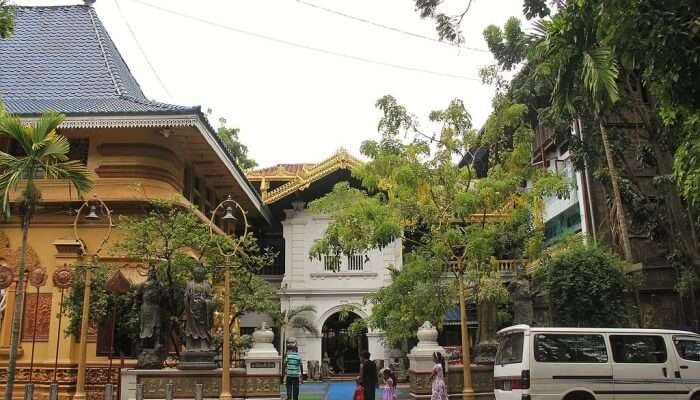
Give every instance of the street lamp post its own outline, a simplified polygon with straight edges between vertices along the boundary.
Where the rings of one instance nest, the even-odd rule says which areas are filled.
[[[103,249],[111,234],[112,226],[111,210],[106,205],[103,201],[96,197],[94,197],[92,202],[86,201],[81,205],[76,214],[73,224],[74,235],[75,239],[81,246],[81,254],[88,255],[87,249],[84,243],[80,238],[78,234],[78,224],[81,214],[84,210],[89,209],[89,214],[85,216],[85,219],[94,221],[101,219],[97,213],[98,207],[102,209],[107,219],[107,232],[96,250],[91,256],[86,266],[81,321],[77,384],[73,400],[86,400],[86,394],[85,390],[86,372],[87,337],[89,314],[89,306],[91,290],[91,281],[92,269],[97,263],[99,259],[99,254]]]
[[[467,319],[464,280],[464,262],[463,257],[458,257],[456,262],[454,264],[457,274],[459,288],[460,310],[461,339],[462,347],[463,381],[463,400],[475,400],[471,377],[470,352],[470,346],[469,333],[467,323]]]
[[[226,200],[220,202],[212,212],[209,227],[211,236],[215,234],[214,230],[215,220],[219,210],[225,209],[225,213],[221,219],[226,222],[236,222],[237,218],[234,215],[234,209],[239,210],[243,218],[242,232],[237,241],[234,237],[232,249],[228,251],[222,247],[217,240],[216,244],[220,253],[224,258],[224,298],[222,323],[223,331],[221,392],[219,398],[221,400],[231,400],[230,375],[231,354],[230,343],[230,332],[229,325],[231,317],[230,292],[230,268],[232,265],[232,259],[238,252],[240,245],[248,233],[248,223],[245,210],[236,202],[229,195]],[[235,237],[235,225],[231,235]]]

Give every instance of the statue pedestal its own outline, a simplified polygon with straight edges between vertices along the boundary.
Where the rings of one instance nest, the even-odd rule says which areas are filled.
[[[136,395],[136,384],[144,384],[144,399],[153,399],[164,400],[166,384],[173,384],[173,399],[194,399],[196,384],[203,384],[203,394],[205,399],[219,399],[222,375],[222,369],[204,370],[180,370],[172,368],[154,370],[121,369],[121,400],[135,400]],[[279,383],[280,385],[279,375],[260,375],[250,376],[246,374],[246,370],[241,368],[232,368],[230,371],[231,393],[234,399],[279,400],[280,396]]]
[[[272,343],[274,339],[274,335],[272,330],[264,326],[259,329],[255,330],[253,334],[253,346],[246,354],[244,358],[248,376],[261,375],[275,375],[279,379],[281,372],[281,358],[278,352]]]
[[[212,370],[217,368],[217,364],[215,360],[217,353],[213,351],[185,351],[180,355],[180,359],[176,367],[181,370]]]
[[[158,369],[162,368],[165,359],[165,355],[161,349],[143,349],[139,355],[138,355],[136,368],[141,369]]]

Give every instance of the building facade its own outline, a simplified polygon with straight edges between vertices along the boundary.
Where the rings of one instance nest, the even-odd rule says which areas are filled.
[[[375,360],[385,361],[390,358],[390,351],[383,343],[381,333],[370,330],[358,336],[349,335],[348,328],[355,319],[368,317],[372,306],[363,304],[363,297],[390,283],[389,267],[401,269],[402,263],[402,251],[401,242],[397,241],[382,249],[373,249],[363,254],[349,255],[329,255],[319,259],[311,259],[309,255],[314,242],[322,237],[330,221],[329,217],[312,211],[308,207],[308,203],[330,192],[336,183],[346,181],[356,184],[350,173],[352,168],[361,163],[342,149],[329,158],[317,164],[281,164],[277,166],[248,172],[249,179],[261,189],[262,197],[279,223],[274,225],[268,235],[281,237],[284,270],[280,272],[280,299],[282,312],[305,306],[313,306],[316,312],[307,312],[303,316],[313,324],[314,332],[288,326],[283,336],[296,338],[303,360],[321,364],[326,359],[332,371],[338,374],[350,374],[359,372],[359,356],[362,351],[369,351]],[[241,326],[251,325],[252,321],[244,319]]]
[[[254,225],[267,225],[273,218],[256,189],[247,180],[198,107],[186,107],[150,101],[144,94],[91,6],[15,7],[15,31],[9,38],[0,40],[0,99],[6,111],[31,124],[46,109],[66,115],[57,132],[70,140],[70,158],[83,161],[93,175],[94,188],[85,198],[99,197],[112,209],[115,223],[121,215],[138,215],[146,210],[149,199],[168,199],[184,207],[192,206],[203,221],[208,221],[206,215],[229,194],[242,205]],[[70,399],[75,390],[79,347],[78,339],[64,334],[69,319],[60,313],[63,292],[53,284],[52,275],[63,266],[72,269],[82,255],[80,239],[89,253],[96,250],[109,229],[105,219],[90,224],[79,221],[77,239],[73,230],[75,211],[83,202],[65,182],[38,180],[42,195],[41,205],[30,226],[27,270],[42,269],[49,277],[39,289],[29,286],[26,294],[14,398],[22,398],[23,385],[31,379],[36,385],[35,396],[45,399],[50,382],[58,382],[60,399]],[[19,216],[14,208],[12,218],[0,221],[0,265],[14,270],[14,280],[2,295],[5,303],[0,328],[0,387],[5,383],[13,313],[16,299],[16,282],[21,233]],[[110,360],[110,342],[98,326],[91,322],[87,343],[87,389],[89,398],[99,398],[105,382],[117,383],[119,360]],[[119,271],[134,285],[145,279],[146,268],[143,262],[124,257],[110,247],[121,237],[118,227],[112,233],[100,261]],[[20,156],[19,146],[0,134],[0,150]],[[125,359],[124,366],[135,365],[135,359]]]

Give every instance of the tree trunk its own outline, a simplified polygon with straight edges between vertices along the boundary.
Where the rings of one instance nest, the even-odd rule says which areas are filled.
[[[20,339],[20,330],[24,300],[25,261],[27,248],[28,234],[29,226],[31,219],[31,211],[32,207],[28,207],[22,218],[22,236],[21,251],[18,264],[18,279],[17,283],[15,307],[13,316],[11,332],[11,341],[8,365],[7,379],[4,398],[8,400],[12,398],[13,387],[15,379],[17,356]]]
[[[616,212],[617,220],[620,231],[621,241],[624,257],[627,262],[633,262],[633,255],[623,206],[619,184],[619,175],[614,160],[613,152],[609,140],[607,128],[605,126],[603,118],[599,117],[599,125],[601,133],[601,137],[605,153],[612,186],[613,196],[613,200]]]

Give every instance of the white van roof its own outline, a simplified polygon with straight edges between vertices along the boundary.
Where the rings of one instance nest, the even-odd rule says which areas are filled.
[[[698,336],[698,334],[692,332],[677,330],[649,329],[621,328],[584,328],[562,327],[532,327],[528,325],[521,324],[505,328],[499,331],[498,335],[506,334],[514,332],[520,332],[537,333],[541,332],[546,333],[564,332],[569,333],[620,333],[657,334],[668,334],[685,335]]]

